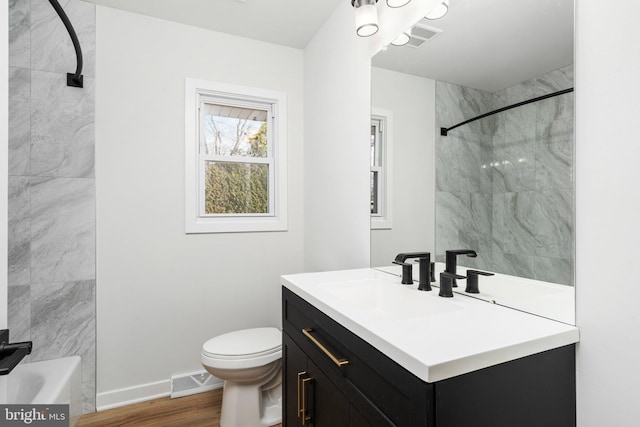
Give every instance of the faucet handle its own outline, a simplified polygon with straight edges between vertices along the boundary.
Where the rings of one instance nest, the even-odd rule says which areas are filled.
[[[470,293],[479,293],[478,280],[478,275],[488,276],[492,276],[495,274],[493,273],[476,270],[467,270],[467,274],[468,276],[467,280],[467,284],[465,292]]]
[[[452,290],[453,286],[453,281],[456,279],[465,279],[466,277],[454,273],[442,272],[440,275],[440,286],[439,297],[454,297]]]
[[[413,264],[409,263],[401,262],[397,261],[393,261],[393,264],[401,265],[402,267],[402,279],[401,283],[409,285],[409,284],[413,284],[412,271],[413,273]]]

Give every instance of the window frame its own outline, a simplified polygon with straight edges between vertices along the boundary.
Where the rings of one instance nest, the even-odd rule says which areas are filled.
[[[282,92],[197,79],[185,78],[185,230],[186,234],[195,233],[259,232],[263,231],[287,231],[287,149],[286,94]],[[272,126],[267,126],[268,154],[266,158],[256,158],[244,156],[223,156],[200,154],[203,147],[203,134],[201,125],[204,113],[201,107],[206,101],[228,103],[232,105],[241,105],[265,107],[270,105]],[[269,213],[204,214],[205,176],[206,161],[217,160],[231,163],[235,157],[238,163],[256,163],[269,165]]]
[[[371,221],[371,229],[393,229],[393,117],[393,112],[390,110],[372,107],[371,120],[380,120],[382,127],[382,139],[381,144],[382,148],[380,153],[382,166],[370,166],[370,173],[377,170],[379,176],[378,185],[379,192],[378,209],[378,213],[370,215]]]
[[[386,161],[384,153],[384,149],[386,145],[384,141],[385,137],[385,124],[384,119],[372,115],[371,122],[371,128],[376,130],[372,134],[376,148],[376,156],[380,159],[379,164],[370,166],[371,175],[376,174],[377,178],[375,187],[376,191],[377,206],[377,212],[372,212],[370,217],[375,218],[383,217],[385,210],[385,193],[384,189],[385,175],[384,165],[386,165]]]

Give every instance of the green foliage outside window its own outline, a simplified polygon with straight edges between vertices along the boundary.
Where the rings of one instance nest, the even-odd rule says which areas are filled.
[[[268,213],[268,165],[264,164],[217,162],[212,162],[207,164],[205,182],[205,214]]]
[[[269,165],[265,163],[244,162],[231,160],[225,161],[206,161],[205,178],[205,214],[262,214],[269,213]],[[205,120],[206,148],[208,152],[218,155],[225,155],[231,157],[241,157],[264,158],[268,157],[267,123],[247,118],[211,115],[207,115]]]

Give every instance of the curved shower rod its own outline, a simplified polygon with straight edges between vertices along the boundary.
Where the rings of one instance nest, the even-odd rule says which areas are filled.
[[[460,123],[448,128],[442,127],[441,126],[440,133],[441,136],[447,136],[448,132],[458,127],[483,118],[517,107],[549,98],[569,93],[574,91],[574,88],[570,88],[548,94],[525,101],[524,101],[492,111],[478,116]]]
[[[75,73],[67,73],[67,86],[83,88],[83,78],[82,74],[83,62],[82,52],[78,38],[72,25],[63,9],[60,5],[57,0],[48,0],[57,13],[64,24],[71,38],[76,53],[77,65]]]

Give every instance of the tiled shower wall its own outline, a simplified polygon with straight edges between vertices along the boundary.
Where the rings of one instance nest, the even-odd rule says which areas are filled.
[[[519,107],[453,130],[445,137],[438,137],[436,144],[436,173],[437,179],[436,208],[436,245],[438,254],[455,247],[476,249],[479,258],[464,258],[461,264],[514,275],[573,286],[574,228],[573,213],[573,139],[574,95],[567,94]],[[438,82],[436,86],[436,126],[448,127],[475,116],[495,109],[573,86],[573,65],[561,69],[492,94],[445,83]]]
[[[492,172],[489,166],[492,161],[493,152],[492,141],[495,128],[495,121],[493,117],[477,121],[453,130],[445,137],[439,136],[439,127],[449,127],[493,109],[493,97],[491,93],[442,82],[436,82],[436,127],[438,134],[436,141],[436,260],[443,262],[446,249],[470,248],[477,251],[478,258],[464,258],[459,264],[471,267],[484,268],[491,263],[492,231]]]
[[[12,341],[33,340],[33,351],[26,363],[73,355],[82,356],[83,412],[95,411],[95,181],[94,177],[95,67],[95,5],[76,0],[60,1],[76,31],[82,48],[84,60],[84,88],[66,87],[66,72],[76,72],[76,58],[71,40],[62,22],[47,0],[9,0],[9,266],[8,280],[9,324]]]

